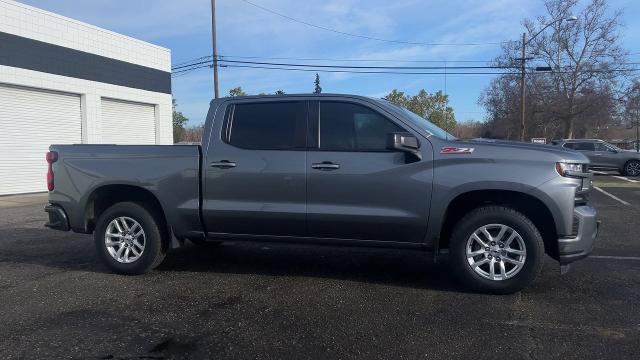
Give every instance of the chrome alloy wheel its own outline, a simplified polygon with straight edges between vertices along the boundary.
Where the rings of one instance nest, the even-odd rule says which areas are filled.
[[[630,161],[626,166],[625,172],[629,175],[632,176],[639,176],[640,174],[640,161]]]
[[[130,263],[134,262],[140,258],[144,251],[146,238],[142,226],[135,220],[129,217],[117,217],[110,222],[106,228],[105,235],[105,245],[110,255],[116,260],[121,263]]]
[[[506,225],[500,224],[489,224],[480,227],[474,231],[467,241],[466,248],[466,255],[468,263],[475,272],[484,278],[491,280],[498,281],[505,280],[513,277],[521,271],[524,265],[526,257],[526,249],[523,238],[512,228]]]

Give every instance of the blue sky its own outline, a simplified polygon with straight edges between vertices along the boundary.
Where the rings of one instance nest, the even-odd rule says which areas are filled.
[[[312,0],[307,1],[285,0],[250,0],[256,4],[301,20],[346,32],[411,42],[466,43],[487,43],[517,40],[523,31],[522,20],[543,14],[543,2],[527,0]],[[491,60],[500,52],[499,45],[473,46],[430,46],[388,43],[350,37],[306,26],[264,11],[239,0],[218,0],[218,51],[220,55],[302,58],[421,60],[444,61],[425,65],[454,65],[457,60]],[[170,48],[174,64],[211,54],[210,0],[26,0],[22,2],[130,36]],[[412,94],[423,88],[430,92],[446,88],[444,75],[408,75],[320,73],[323,92],[358,94],[381,97],[395,88]],[[314,73],[240,68],[220,68],[220,91],[225,95],[231,87],[241,86],[247,93],[273,92],[279,88],[288,93],[307,93],[313,90]],[[212,70],[204,68],[173,79],[172,89],[180,110],[195,124],[203,122],[209,101],[213,97]],[[481,92],[488,84],[493,75],[447,75],[446,89],[458,121],[483,119],[483,109],[476,103]],[[632,0],[609,0],[610,9],[623,9],[623,25],[621,29],[623,45],[631,52],[640,52],[640,24],[633,21],[640,16],[640,2]],[[370,65],[421,65],[401,62],[384,62]],[[640,61],[639,54],[631,58]]]

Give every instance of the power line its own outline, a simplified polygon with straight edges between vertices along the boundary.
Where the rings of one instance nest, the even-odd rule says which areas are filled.
[[[476,46],[499,45],[508,42],[498,42],[476,43],[435,43],[417,42],[397,40],[380,38],[366,35],[350,33],[303,21],[259,5],[247,0],[241,0],[244,2],[259,9],[297,23],[323,30],[347,36],[364,39],[390,43],[406,44],[413,45],[438,46]]]
[[[230,60],[222,59],[218,62],[227,63],[252,64],[257,65],[285,66],[296,67],[325,68],[363,69],[379,69],[416,70],[453,69],[499,69],[516,68],[516,66],[494,66],[490,65],[486,66],[373,66],[351,65],[337,65],[315,64],[282,63],[254,61]]]
[[[279,66],[290,67],[311,68],[318,69],[322,68],[333,69],[378,70],[436,70],[443,69],[466,70],[493,69],[516,69],[520,67],[513,65],[497,65],[475,66],[386,66],[373,66],[351,65],[323,64],[310,64],[290,63],[272,62],[254,61],[232,60],[221,59],[217,62],[225,64],[245,64],[256,65]],[[589,72],[634,71],[638,69],[630,69],[626,68],[618,69],[612,69],[604,68],[602,69],[585,69],[581,71]],[[174,70],[188,69],[194,66],[205,64],[211,64],[212,60],[207,60],[184,66],[175,67]],[[564,66],[560,69],[571,69],[571,66]],[[528,70],[534,70],[538,67],[527,67]]]
[[[323,69],[290,68],[282,67],[254,66],[253,65],[221,65],[221,67],[240,68],[268,69],[272,70],[295,71],[315,72],[336,73],[366,74],[382,74],[415,75],[441,75],[446,73],[444,72],[406,72],[394,71],[372,70],[374,71],[366,70],[357,70],[359,71],[349,70]],[[503,72],[451,72],[447,71],[447,75],[495,75],[510,74]]]
[[[443,62],[452,63],[490,63],[492,60],[411,60],[389,59],[348,59],[326,58],[303,58],[281,57],[240,56],[232,55],[219,55],[219,61],[224,61],[228,59],[248,59],[271,60],[282,60],[305,61],[321,61],[344,62],[352,62],[356,63],[361,62],[365,63],[372,62],[383,62],[406,63],[445,63]],[[180,69],[188,66],[201,64],[211,60],[214,56],[209,55],[176,64],[173,65],[172,70]]]
[[[253,56],[231,55],[219,55],[219,61],[224,61],[230,59],[248,59],[271,60],[313,61],[353,62],[357,63],[361,62],[365,63],[370,62],[383,62],[406,63],[484,63],[489,64],[494,62],[496,60],[448,60],[444,59],[440,60],[412,60],[390,59],[351,59],[329,58],[307,58],[285,57],[273,57]],[[193,59],[189,61],[185,61],[174,65],[171,69],[175,70],[194,65],[206,63],[208,59],[212,59],[214,56],[209,55]],[[640,62],[625,62],[620,65],[639,65]],[[544,58],[533,58],[532,60],[544,61]]]
[[[446,62],[455,63],[484,63],[491,62],[494,60],[444,60],[446,59],[438,60],[411,60],[389,59],[347,59],[325,58],[302,58],[280,57],[268,57],[250,56],[228,55],[220,55],[221,58],[235,58],[277,60],[313,61],[332,61],[355,62],[396,62],[419,63],[442,63]]]
[[[408,66],[363,66],[359,65],[311,64],[287,63],[266,62],[260,61],[254,61],[232,60],[221,59],[217,62],[222,63],[262,65],[277,66],[299,67],[306,68],[329,68],[352,69],[379,69],[402,70],[420,70],[451,69],[465,69],[469,70],[474,69],[514,69],[518,67],[514,66],[495,66],[491,65],[485,66]],[[174,67],[172,70],[179,70],[203,64],[208,64],[212,62],[211,60],[207,60],[191,64]]]
[[[199,61],[207,59],[212,58],[212,55],[206,55],[208,56],[204,56],[197,58],[180,62],[176,64],[173,64],[172,68],[177,66],[184,65],[191,63],[195,61]]]
[[[503,70],[516,69],[516,66],[363,66],[341,65],[303,64],[243,61],[227,60],[219,60],[220,67],[265,69],[289,71],[332,72],[336,73],[387,74],[426,75],[441,75],[445,74],[458,75],[470,75],[474,74],[483,75],[502,75],[515,74],[515,72],[503,71],[472,71],[475,70],[485,70],[490,69]],[[176,68],[172,75],[174,77],[182,76],[189,72],[198,69],[212,66],[212,60],[208,60]],[[581,72],[601,73],[610,72],[635,72],[640,70],[636,68],[629,68],[627,69],[586,69]],[[569,73],[570,71],[561,70],[553,72],[530,72],[533,74],[538,74]],[[410,71],[412,70],[446,70],[444,71]],[[529,71],[537,69],[535,67],[526,67]],[[450,69],[457,70],[470,70],[468,71],[457,71],[451,72]],[[570,69],[570,67],[565,67],[565,69]]]
[[[213,61],[211,60],[207,60],[205,61],[201,61],[186,65],[176,66],[171,69],[172,71],[190,67],[193,66],[197,66],[197,65],[213,63]]]
[[[178,71],[172,72],[172,77],[178,77],[183,76],[195,70],[203,68],[210,68],[213,66],[211,65],[200,65],[202,66],[198,66],[187,69],[180,70]]]

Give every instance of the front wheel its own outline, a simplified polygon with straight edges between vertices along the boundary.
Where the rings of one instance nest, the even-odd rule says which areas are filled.
[[[623,175],[632,176],[640,176],[640,160],[631,160],[626,163],[624,167]]]
[[[450,240],[450,254],[453,271],[459,280],[468,287],[476,291],[488,293],[503,294],[517,292],[531,283],[541,270],[544,258],[544,244],[541,236],[535,225],[525,216],[512,208],[500,206],[486,206],[471,211],[458,222]]]
[[[164,258],[165,254],[163,247],[163,231],[158,216],[139,204],[131,202],[122,202],[114,205],[105,210],[98,219],[94,235],[94,240],[98,255],[105,264],[115,273],[131,275],[142,274],[158,266]]]

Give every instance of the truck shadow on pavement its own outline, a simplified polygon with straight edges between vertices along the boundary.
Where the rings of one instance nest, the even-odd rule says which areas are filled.
[[[203,247],[188,245],[171,252],[156,271],[177,271],[246,274],[279,277],[308,277],[352,281],[415,288],[425,288],[460,292],[465,291],[451,275],[445,259],[439,259],[436,264],[431,253],[403,250],[282,244],[268,243],[225,243],[214,247]]]
[[[444,259],[434,262],[432,253],[404,250],[260,243],[226,242],[218,246],[196,246],[189,243],[182,247],[172,250],[154,273],[177,272],[239,274],[294,278],[303,277],[331,279],[414,288],[423,288],[463,292],[464,288],[456,283]],[[0,242],[0,262],[43,266],[68,271],[85,271],[99,273],[111,273],[96,257],[92,236],[72,233],[52,232],[46,229],[30,228],[15,228],[10,230],[12,239]]]

